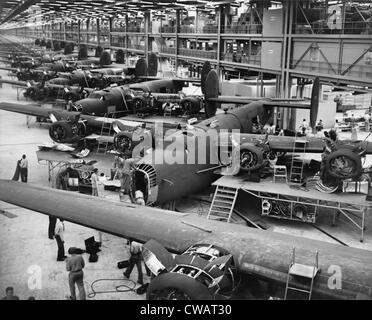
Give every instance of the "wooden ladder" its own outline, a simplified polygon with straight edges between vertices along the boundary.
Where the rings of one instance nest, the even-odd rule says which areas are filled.
[[[217,186],[207,217],[209,219],[224,221],[229,222],[231,218],[237,197],[238,193],[238,189],[230,187]]]
[[[286,286],[284,300],[286,300],[288,291],[290,290],[308,294],[308,300],[311,300],[314,282],[315,278],[320,270],[318,264],[318,251],[316,251],[315,258],[315,262],[314,266],[296,263],[295,258],[295,248],[293,248],[292,257],[291,263],[290,263],[287,276]],[[297,278],[307,279],[309,283],[309,289],[306,290],[290,285],[290,281],[291,277],[294,281]]]

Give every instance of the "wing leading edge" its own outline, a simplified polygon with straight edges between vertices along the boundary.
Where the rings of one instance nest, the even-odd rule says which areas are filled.
[[[372,267],[370,260],[372,255],[370,251],[336,245],[324,242],[267,231],[249,228],[244,226],[209,220],[193,215],[179,213],[94,197],[12,181],[0,180],[0,200],[22,207],[42,213],[62,218],[68,221],[141,242],[146,242],[152,239],[157,241],[171,252],[182,253],[192,245],[199,243],[219,245],[230,251],[240,272],[252,274],[281,282],[285,281],[292,250],[296,246],[296,256],[301,257],[302,263],[310,265],[314,262],[315,249],[319,252],[319,267],[323,270],[314,284],[314,291],[322,292],[333,297],[344,298],[355,298],[359,293],[371,299],[372,285]],[[342,289],[335,290],[328,288],[328,280],[332,273],[329,268],[342,263]]]

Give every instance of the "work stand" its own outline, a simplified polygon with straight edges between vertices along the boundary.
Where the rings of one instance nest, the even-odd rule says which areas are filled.
[[[341,214],[349,220],[360,232],[360,242],[364,242],[365,220],[365,214],[368,208],[362,204],[352,204],[339,201],[326,200],[322,200],[310,197],[306,198],[297,196],[291,196],[279,194],[274,194],[252,190],[242,189],[244,191],[260,199],[264,205],[266,199],[266,201],[278,203],[279,202],[288,204],[289,212],[288,216],[272,215],[268,213],[263,213],[263,215],[279,219],[293,220],[302,222],[315,223],[317,214],[319,214],[320,208],[332,209],[334,211],[332,215],[332,226],[336,226],[336,220]],[[306,218],[297,216],[298,215],[295,209],[300,205],[309,208],[313,208],[308,213]]]
[[[309,189],[303,190],[296,188],[295,190],[289,185],[285,183],[276,183],[266,180],[257,183],[244,180],[244,178],[235,176],[223,176],[212,184],[218,187],[239,189],[261,200],[262,206],[261,215],[272,218],[296,221],[315,224],[318,215],[328,213],[332,210],[332,226],[335,226],[337,218],[342,215],[360,231],[360,242],[364,242],[365,221],[366,213],[372,206],[372,202],[366,200],[365,195],[353,193],[331,194],[320,192],[314,189]],[[327,211],[320,210],[324,208]],[[220,189],[216,188],[216,192]]]

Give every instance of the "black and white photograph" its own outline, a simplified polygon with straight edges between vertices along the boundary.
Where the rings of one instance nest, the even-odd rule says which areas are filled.
[[[0,0],[0,300],[126,300],[134,319],[162,317],[172,319],[183,316],[189,320],[201,315],[237,318],[239,306],[234,302],[284,300],[372,300],[372,0],[324,0]],[[182,305],[172,301],[159,304],[158,300],[183,300]]]

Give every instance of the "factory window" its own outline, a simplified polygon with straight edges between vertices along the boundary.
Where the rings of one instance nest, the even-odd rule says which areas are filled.
[[[213,60],[217,59],[217,40],[209,41],[194,39],[180,39],[179,55],[187,56],[198,57],[206,59]]]
[[[159,11],[155,11],[151,12],[151,16],[149,28],[149,32],[152,33],[175,33],[176,29],[176,14],[175,10],[171,11],[167,11],[165,12]]]
[[[264,6],[264,2],[259,2],[255,3],[234,3],[230,4],[230,7],[225,7],[223,12],[222,31],[223,33],[244,34],[258,34],[262,33],[262,22]]]
[[[128,48],[130,49],[141,50],[145,50],[145,38],[143,37],[133,36],[129,36],[128,39]]]
[[[327,1],[310,2],[303,1],[299,2],[296,2],[293,29],[293,33],[324,34],[372,34],[372,5],[371,1],[358,1],[347,3],[341,3],[337,1]]]
[[[225,41],[225,52],[223,56],[223,60],[228,61],[247,64],[251,64],[260,65],[261,61],[261,49],[262,43],[258,41],[246,40],[235,40],[237,41],[230,40]]]
[[[112,24],[112,32],[126,32],[126,26],[125,17],[121,17],[119,18],[114,18]]]
[[[128,16],[127,32],[131,33],[143,33],[145,32],[145,28],[144,26],[145,20],[143,16],[137,15],[139,16]]]

